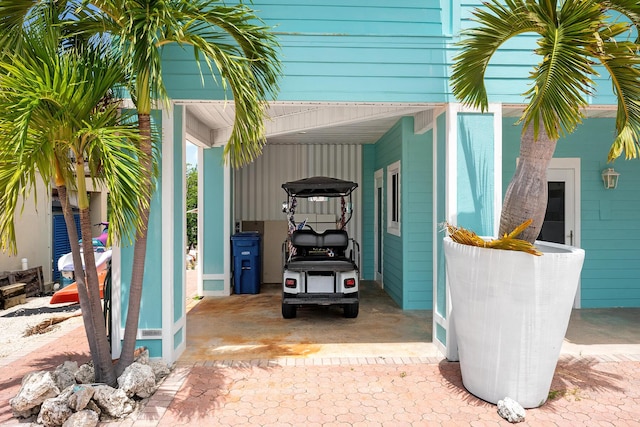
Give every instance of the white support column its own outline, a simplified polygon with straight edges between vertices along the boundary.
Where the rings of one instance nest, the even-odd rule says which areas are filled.
[[[231,236],[231,231],[235,225],[232,224],[231,191],[232,191],[231,168],[229,164],[225,162],[224,169],[224,212],[223,216],[224,230],[224,242],[230,242]],[[231,294],[231,245],[226,243],[224,253],[224,290],[227,295]]]
[[[458,201],[460,189],[458,179],[461,172],[459,166],[460,156],[466,153],[458,153],[459,137],[458,132],[459,120],[458,116],[462,113],[479,113],[460,104],[448,104],[446,110],[446,118],[445,171],[445,195],[444,199],[445,209],[445,220],[452,224],[458,225],[459,210]],[[493,216],[490,220],[492,230],[488,232],[495,237],[499,228],[500,213],[502,204],[502,108],[501,104],[490,104],[487,113],[493,116],[493,125],[492,168],[483,171],[490,175],[486,181],[492,186],[485,191],[492,191],[491,203]],[[445,286],[446,304],[444,317],[438,313],[437,307],[438,301],[438,280],[445,272],[436,270],[440,259],[438,242],[434,241],[434,306],[434,319],[433,332],[435,338],[438,326],[446,331],[446,341],[443,345],[434,338],[434,342],[449,360],[458,360],[458,351],[457,342],[452,314],[451,300],[448,283]],[[437,137],[440,130],[436,128],[434,134],[434,185],[437,191],[438,185],[438,162]],[[437,215],[439,199],[436,191],[434,191],[434,225],[439,219]],[[474,165],[478,170],[482,170],[482,164]],[[433,236],[438,236],[436,228]],[[469,160],[475,160],[472,156]]]
[[[162,356],[164,362],[169,363],[173,362],[173,308],[174,294],[173,290],[174,264],[174,212],[173,208],[175,203],[174,197],[174,184],[175,178],[173,173],[174,161],[173,147],[174,141],[173,104],[172,111],[162,110],[162,142],[161,151],[162,155],[161,176],[162,236],[162,261],[161,265],[162,273]]]

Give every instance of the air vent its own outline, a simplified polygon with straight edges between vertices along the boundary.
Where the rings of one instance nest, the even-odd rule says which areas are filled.
[[[141,330],[141,336],[144,337],[161,337],[162,335],[162,330],[160,329],[145,329]]]

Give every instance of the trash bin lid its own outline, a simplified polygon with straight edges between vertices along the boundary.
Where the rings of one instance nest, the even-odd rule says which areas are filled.
[[[249,232],[240,232],[233,235],[231,237],[232,240],[247,240],[260,239],[260,233],[251,231]]]

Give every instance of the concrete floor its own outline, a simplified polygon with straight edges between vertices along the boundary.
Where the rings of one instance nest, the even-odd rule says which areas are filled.
[[[432,342],[432,312],[428,310],[402,311],[375,282],[363,281],[361,285],[360,313],[357,319],[344,319],[341,307],[308,307],[300,308],[296,319],[283,319],[280,312],[281,292],[279,284],[263,284],[258,295],[234,295],[227,297],[206,297],[193,306],[187,317],[187,347],[180,360],[184,362],[293,358],[373,357],[378,358],[409,357],[442,357]],[[563,354],[578,356],[593,354],[640,353],[640,308],[623,309],[588,309],[574,310],[562,349]]]
[[[344,319],[341,306],[322,307],[311,306],[299,308],[296,319],[283,319],[281,315],[281,289],[279,284],[263,284],[258,295],[232,295],[228,297],[204,298],[187,315],[187,349],[181,357],[182,361],[271,359],[283,357],[421,357],[437,356],[438,352],[431,341],[431,311],[402,311],[375,282],[361,282],[359,316],[355,319]]]

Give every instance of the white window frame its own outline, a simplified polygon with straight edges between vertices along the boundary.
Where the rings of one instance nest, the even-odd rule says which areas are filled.
[[[387,233],[398,236],[401,235],[401,168],[400,160],[391,164],[387,168]],[[397,174],[397,186],[395,194],[395,200],[394,200],[393,177]],[[394,219],[394,201],[397,211],[395,220]]]

